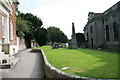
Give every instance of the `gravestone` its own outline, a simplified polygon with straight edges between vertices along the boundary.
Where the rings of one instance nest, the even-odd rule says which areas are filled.
[[[54,43],[52,47],[52,49],[57,49],[59,45],[60,44]]]

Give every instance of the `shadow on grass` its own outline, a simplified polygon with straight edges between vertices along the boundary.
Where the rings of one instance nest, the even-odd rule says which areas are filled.
[[[120,55],[120,50],[108,49],[103,49],[99,51],[103,51],[115,53],[119,53]]]
[[[104,64],[104,65],[97,67],[91,69],[81,73],[82,72],[76,72],[75,74],[80,76],[85,74],[86,75],[88,74],[88,76],[85,76],[83,77],[95,78],[97,73],[97,78],[107,78],[112,79],[110,78],[115,79],[116,79],[120,78],[119,74],[120,76],[120,54],[116,53],[117,52],[114,53],[107,50],[106,51],[102,50],[101,51],[85,49],[79,49],[79,51],[85,52],[83,53],[91,56],[94,56],[100,59],[98,62],[103,62]]]
[[[117,53],[117,51],[106,50],[102,50],[98,51],[99,50],[85,49],[77,49],[77,51],[81,51],[83,55],[84,54],[89,55],[93,57],[94,59],[94,57],[99,58],[96,62],[98,62],[99,65],[99,63],[103,63],[102,65],[94,66],[93,64],[88,66],[92,66],[92,68],[90,69],[85,70],[87,71],[81,72],[77,71],[72,74],[80,76],[84,77],[93,78],[105,78],[103,79],[107,78],[111,79],[111,78],[113,79],[120,78],[118,75],[120,75],[120,54]],[[68,50],[72,51],[72,53],[74,49],[76,52],[76,49],[61,48],[58,49],[54,49],[54,51],[58,51],[57,50],[60,52],[60,50],[65,52],[64,53]],[[47,50],[50,51],[51,51],[51,49],[50,47],[46,47],[46,48],[50,48],[50,49]],[[87,60],[87,57],[86,58]]]

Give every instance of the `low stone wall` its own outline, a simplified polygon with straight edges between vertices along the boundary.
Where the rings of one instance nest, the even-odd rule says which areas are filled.
[[[77,76],[65,73],[57,69],[50,64],[47,59],[42,49],[41,50],[39,49],[34,49],[30,52],[37,52],[42,54],[40,55],[41,57],[42,62],[41,60],[41,62],[43,65],[44,72],[45,76],[45,78],[48,78],[45,80],[50,80],[48,79],[53,80],[51,79],[55,80],[57,79],[58,80],[119,80],[117,79],[96,79],[84,77]]]
[[[88,78],[84,77],[76,76],[65,73],[57,69],[50,64],[47,59],[42,49],[41,51],[37,49],[33,49],[32,52],[40,52],[42,57],[41,57],[43,60],[44,69],[45,73],[47,79],[56,78],[60,80],[61,79],[65,78],[65,80],[69,80],[73,79],[80,80],[88,80]]]
[[[26,49],[25,40],[23,39],[18,38],[18,47],[19,51],[21,51],[25,49]]]
[[[74,79],[87,80],[87,78],[78,76],[71,75],[63,72],[59,70],[54,67],[48,62],[46,57],[43,51],[44,50],[41,50],[42,54],[41,52],[44,62],[44,65],[46,77],[49,79],[50,78],[66,78],[71,79],[71,78]],[[65,79],[65,80],[66,80],[67,79]]]

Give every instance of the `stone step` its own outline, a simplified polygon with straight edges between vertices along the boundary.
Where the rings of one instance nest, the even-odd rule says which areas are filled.
[[[15,58],[11,60],[10,63],[12,63],[11,66],[12,67],[16,64],[17,64],[18,61],[20,61],[20,58]]]
[[[8,54],[4,54],[3,57],[9,57],[9,55]]]
[[[0,59],[5,53],[4,52],[0,52]]]
[[[1,54],[6,54],[3,52],[1,52]]]
[[[12,57],[8,59],[10,60],[6,63],[0,64],[0,68],[3,69],[5,69],[13,67],[20,59],[18,58]]]
[[[11,56],[8,54],[3,53],[5,52],[1,52],[0,57],[2,58]]]

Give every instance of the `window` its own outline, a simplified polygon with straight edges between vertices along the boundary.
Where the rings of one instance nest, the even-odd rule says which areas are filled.
[[[88,43],[89,39],[88,31],[86,37],[87,35],[87,41]]]
[[[10,40],[13,40],[13,25],[11,20],[10,25]]]
[[[92,38],[91,40],[91,47],[92,49],[94,45],[93,40]]]
[[[5,38],[4,30],[5,28],[5,19],[3,15],[2,18],[2,38]]]
[[[117,22],[114,22],[113,26],[114,32],[114,40],[118,40],[118,27]]]
[[[90,28],[90,32],[92,35],[92,25]]]
[[[12,0],[10,0],[10,4],[12,5]]]
[[[105,35],[107,41],[108,39],[109,41],[109,30],[110,32],[109,27],[110,26],[106,25],[105,29],[106,37]]]

